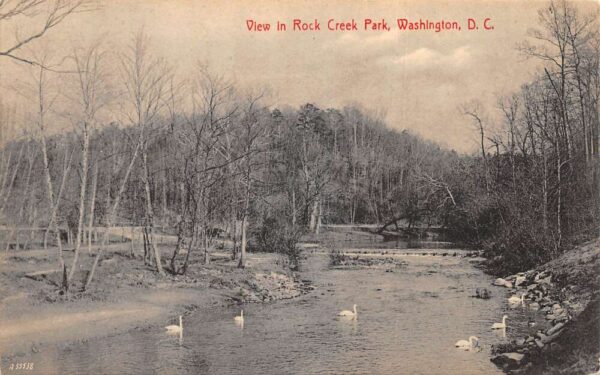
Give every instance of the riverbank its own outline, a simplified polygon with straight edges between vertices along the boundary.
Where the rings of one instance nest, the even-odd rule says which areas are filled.
[[[299,279],[298,275],[285,271],[278,255],[257,253],[249,254],[246,269],[237,269],[237,262],[231,260],[228,253],[213,253],[211,265],[200,265],[200,255],[190,257],[190,266],[185,276],[159,275],[138,257],[130,257],[128,244],[112,245],[99,266],[97,277],[87,293],[74,292],[64,295],[58,292],[60,273],[34,271],[50,270],[55,263],[55,249],[22,251],[6,255],[1,259],[0,277],[0,353],[4,359],[23,356],[29,352],[37,353],[49,345],[64,346],[79,342],[113,335],[136,329],[154,328],[158,329],[177,320],[177,316],[193,310],[241,303],[266,302],[297,297],[311,289],[307,282]],[[76,273],[76,285],[83,282],[93,258],[85,253],[81,260],[81,271]],[[161,251],[165,257],[169,248],[165,247]],[[65,252],[67,263],[72,253]]]
[[[591,374],[599,370],[600,342],[600,239],[596,239],[569,251],[558,258],[538,268],[496,280],[496,285],[504,285],[517,296],[524,295],[523,308],[535,311],[537,316],[543,316],[546,323],[537,325],[536,333],[513,340],[510,344],[495,348],[497,355],[491,360],[510,374]]]

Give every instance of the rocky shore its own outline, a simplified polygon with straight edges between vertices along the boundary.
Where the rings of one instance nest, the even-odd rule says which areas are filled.
[[[566,374],[590,374],[598,369],[598,358],[600,350],[600,330],[582,330],[581,326],[598,327],[599,315],[590,313],[590,310],[597,310],[599,278],[600,248],[600,241],[596,240],[585,244],[564,254],[559,258],[536,269],[496,279],[494,284],[514,291],[514,296],[519,298],[524,307],[544,317],[546,324],[540,324],[535,334],[513,340],[510,344],[492,348],[495,355],[491,360],[506,372],[512,374],[545,374],[549,373]]]

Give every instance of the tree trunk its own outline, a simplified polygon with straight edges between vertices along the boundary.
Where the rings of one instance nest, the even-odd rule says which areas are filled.
[[[48,197],[49,203],[51,208],[51,212],[48,226],[44,234],[44,249],[47,249],[47,242],[49,233],[52,229],[55,232],[58,250],[60,269],[67,269],[64,265],[64,259],[62,255],[62,240],[56,217],[64,189],[72,163],[72,159],[73,151],[69,153],[68,148],[65,152],[65,156],[63,166],[63,174],[62,174],[60,187],[55,200],[48,162],[47,150],[45,138],[42,133],[42,149]]]
[[[87,236],[88,244],[88,254],[91,254],[92,234],[94,220],[95,202],[97,189],[98,167],[98,160],[94,164],[93,174],[92,189],[90,200],[90,206],[88,222],[88,238]]]
[[[314,201],[312,207],[309,225],[309,229],[312,233],[317,231],[317,222],[319,214],[319,199],[317,196]]]
[[[67,279],[67,285],[70,285],[77,268],[79,256],[83,226],[85,209],[85,196],[88,172],[88,156],[89,142],[89,130],[88,128],[89,124],[87,121],[84,123],[83,134],[82,157],[82,164],[81,181],[79,197],[79,214],[77,230],[75,241],[75,252],[71,267]]]
[[[206,265],[210,264],[209,242],[208,239],[208,232],[206,226],[203,227],[202,234],[203,238],[202,239],[204,250],[204,264]]]
[[[19,153],[17,158],[17,162],[14,170],[12,176],[8,182],[7,189],[8,189],[5,194],[3,199],[2,206],[0,206],[0,212],[3,212],[7,202],[12,192],[12,188],[13,186],[20,167],[22,156],[23,150],[25,145],[24,141],[22,145],[21,145]]]
[[[547,160],[545,146],[542,141],[542,149],[543,167],[544,177],[542,189],[543,189],[542,217],[542,223],[545,236],[548,232],[548,190],[547,192],[548,186],[548,179]]]
[[[147,145],[145,145],[142,154],[144,174],[144,179],[146,198],[146,223],[148,230],[147,234],[148,236],[148,244],[150,249],[153,253],[156,266],[157,270],[160,275],[165,276],[161,261],[160,252],[158,248],[156,247],[154,239],[154,218],[152,205],[150,188],[149,179],[149,174],[147,160]]]
[[[245,213],[242,220],[241,230],[240,259],[239,258],[238,268],[245,268],[246,258],[247,235],[246,230],[247,232],[247,216]]]
[[[319,206],[318,213],[317,221],[316,225],[315,232],[317,235],[320,233],[320,229],[322,224],[322,204],[320,200],[319,199],[319,203],[318,208]]]
[[[137,158],[143,139],[143,130],[142,128],[130,162],[126,170],[126,172],[108,217],[106,227],[109,229],[116,217],[116,213],[120,202],[120,199],[124,191],[133,167]],[[88,289],[93,279],[94,274],[108,239],[108,230],[106,230],[103,236],[101,245],[96,256],[85,285],[84,290]]]

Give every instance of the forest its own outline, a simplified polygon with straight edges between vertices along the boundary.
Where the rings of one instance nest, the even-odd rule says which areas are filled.
[[[16,85],[13,93],[28,101],[31,109],[26,116],[17,116],[16,107],[5,103],[0,106],[0,227],[4,248],[57,246],[56,262],[64,272],[63,288],[68,288],[82,253],[93,242],[101,245],[84,286],[90,285],[110,232],[105,230],[99,239],[95,228],[142,227],[144,262],[160,273],[186,274],[190,253],[202,254],[205,263],[209,263],[219,237],[233,241],[232,255],[243,269],[247,250],[278,251],[288,256],[291,268],[297,267],[299,237],[308,233],[319,234],[324,224],[378,224],[380,232],[418,233],[418,228],[443,228],[451,240],[486,252],[491,270],[501,273],[520,271],[553,259],[581,241],[600,235],[600,169],[599,148],[600,42],[596,14],[584,14],[567,2],[553,2],[539,11],[539,22],[518,48],[524,57],[538,61],[538,72],[517,92],[497,98],[497,106],[487,107],[472,101],[458,108],[464,115],[465,133],[476,133],[480,150],[468,156],[442,147],[402,128],[402,124],[388,124],[382,114],[355,106],[332,108],[309,101],[298,108],[272,106],[265,90],[246,90],[199,62],[195,71],[183,76],[163,57],[153,52],[152,41],[141,30],[118,52],[99,42],[76,50],[57,67],[59,58],[48,52],[37,57],[38,64],[24,64],[30,78]],[[167,260],[157,251],[156,236],[162,233],[177,235],[177,242]],[[63,246],[74,247],[74,257],[68,265],[62,257]]]

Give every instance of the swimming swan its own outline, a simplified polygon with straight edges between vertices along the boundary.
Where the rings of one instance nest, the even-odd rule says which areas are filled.
[[[357,313],[356,309],[357,305],[355,303],[353,306],[353,311],[348,310],[344,310],[339,313],[338,312],[338,316],[341,316],[355,318],[357,317]]]
[[[179,325],[170,325],[165,327],[165,328],[167,331],[167,333],[182,333],[183,329],[182,320],[182,316],[179,316]]]
[[[502,319],[502,323],[495,323],[492,325],[492,329],[502,329],[506,328],[506,320],[508,316],[506,315],[504,315]]]
[[[455,343],[455,347],[465,350],[470,350],[478,346],[479,342],[478,341],[479,339],[475,336],[470,336],[468,340],[460,340]]]
[[[243,323],[244,321],[243,310],[241,310],[241,312],[240,316],[236,316],[234,317],[234,321],[238,323]]]
[[[524,301],[525,293],[524,293],[519,297],[516,295],[511,296],[508,300],[509,304],[516,304],[520,303],[524,305],[525,303]]]

